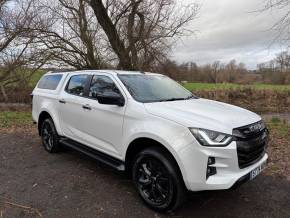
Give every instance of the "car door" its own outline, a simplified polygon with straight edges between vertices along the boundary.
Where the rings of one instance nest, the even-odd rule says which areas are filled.
[[[88,86],[89,82],[89,76],[85,74],[75,74],[70,77],[65,87],[60,96],[59,103],[60,120],[61,126],[62,131],[65,136],[75,140],[81,141],[83,134],[82,132],[86,123],[82,121],[81,115],[84,111],[83,107],[86,103],[87,98],[85,98],[86,87]]]
[[[88,144],[92,145],[102,151],[108,153],[117,157],[120,157],[120,147],[122,139],[122,133],[123,119],[125,111],[125,106],[110,105],[100,104],[97,99],[97,95],[120,95],[124,98],[125,94],[121,92],[121,89],[116,82],[110,75],[98,74],[92,76],[90,86],[88,92],[88,99],[86,103],[87,108],[83,110],[81,118],[83,123],[86,123],[83,127],[84,138]]]

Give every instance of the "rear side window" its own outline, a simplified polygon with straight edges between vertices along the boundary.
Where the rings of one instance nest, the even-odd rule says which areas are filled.
[[[37,87],[41,89],[45,89],[54,90],[56,89],[62,77],[62,74],[57,74],[55,75],[47,75],[43,76],[39,82]]]
[[[69,93],[75,95],[83,96],[84,94],[86,84],[88,76],[89,75],[76,75],[71,77],[67,85],[66,90]]]

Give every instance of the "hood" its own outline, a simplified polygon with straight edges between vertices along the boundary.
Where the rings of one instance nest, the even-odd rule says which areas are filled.
[[[194,127],[207,129],[221,132],[229,134],[232,134],[232,130],[235,128],[247,125],[261,120],[261,117],[254,113],[245,109],[232,105],[216,101],[199,98],[200,99],[193,99],[181,101],[159,102],[149,103],[145,103],[144,105],[147,112],[153,115],[161,117],[178,123],[187,127]]]

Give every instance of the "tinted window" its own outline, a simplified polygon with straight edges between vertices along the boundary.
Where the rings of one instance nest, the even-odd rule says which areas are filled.
[[[144,103],[148,102],[171,101],[180,100],[184,100],[192,98],[196,98],[192,94],[176,82],[169,78],[165,76],[157,75],[135,74],[122,74],[118,75],[120,79],[126,87],[130,93],[136,100]]]
[[[38,84],[38,88],[43,89],[55,90],[57,87],[62,77],[62,74],[58,74],[54,75],[46,75],[42,77]]]
[[[71,94],[82,96],[84,95],[84,92],[87,79],[88,76],[86,75],[76,75],[71,77],[68,84],[66,88],[66,91]]]
[[[92,79],[89,94],[89,96],[93,98],[97,98],[97,95],[120,95],[120,93],[114,82],[113,83],[112,79],[106,76],[99,75],[95,75]]]

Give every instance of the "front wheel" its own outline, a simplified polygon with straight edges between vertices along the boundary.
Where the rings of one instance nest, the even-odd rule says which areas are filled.
[[[186,194],[186,190],[180,173],[173,158],[161,149],[152,147],[148,149],[141,151],[137,156],[134,162],[133,169],[133,180],[141,197],[146,204],[153,209],[160,212],[165,211],[170,211],[174,210],[180,206],[185,199]]]

